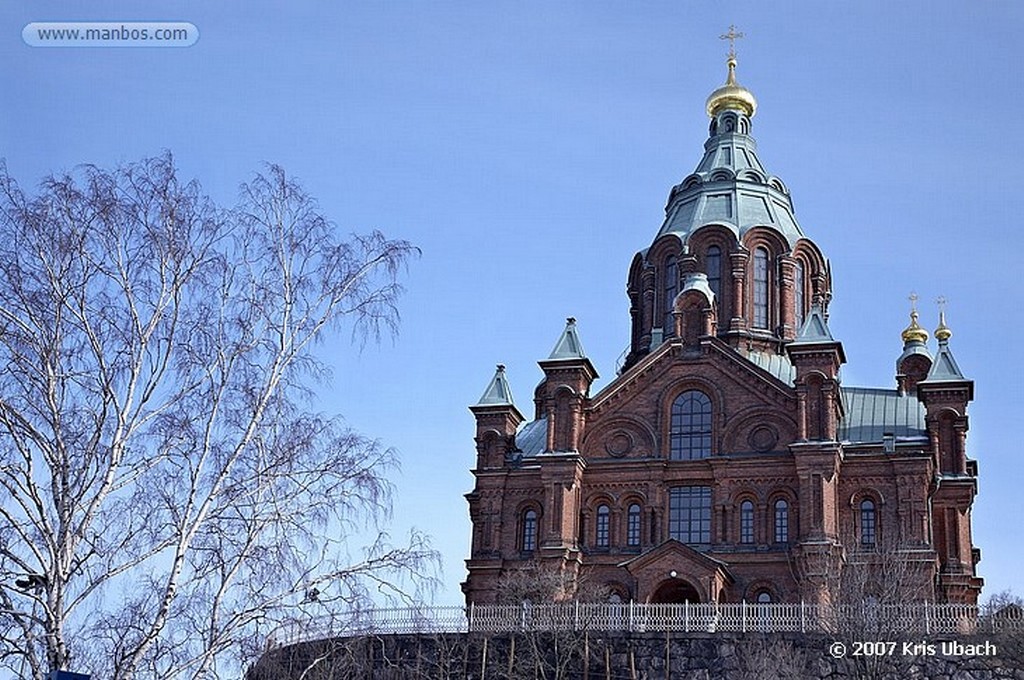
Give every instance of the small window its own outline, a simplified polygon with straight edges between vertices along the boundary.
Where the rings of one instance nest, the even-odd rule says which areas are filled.
[[[757,248],[754,255],[753,318],[753,327],[766,330],[769,326],[768,315],[768,272],[769,258],[767,250],[763,248]]]
[[[630,547],[636,547],[640,546],[641,540],[641,524],[642,518],[640,505],[636,504],[631,504],[628,509],[627,514],[627,545]]]
[[[523,514],[522,531],[522,548],[523,552],[533,552],[536,550],[537,536],[537,511],[530,509]]]
[[[876,542],[876,514],[875,503],[869,499],[864,499],[860,505],[860,512],[861,544],[865,546],[874,546]]]
[[[665,275],[663,293],[663,309],[664,313],[663,328],[663,337],[667,338],[674,335],[674,327],[673,306],[675,298],[678,292],[679,276],[676,257],[672,256],[666,259],[665,268]]]
[[[600,505],[597,510],[597,514],[595,542],[596,547],[603,548],[609,547],[610,541],[609,531],[610,519],[610,511],[608,505]]]
[[[756,602],[759,604],[768,604],[772,602],[772,597],[770,592],[766,590],[762,590],[757,593],[756,598]]]
[[[745,544],[754,544],[754,506],[753,502],[749,500],[744,500],[740,506],[740,543]]]
[[[784,544],[789,542],[789,510],[787,500],[780,499],[775,502],[774,509],[774,542],[780,544]]]
[[[712,416],[711,402],[707,395],[697,390],[690,390],[680,394],[673,403],[671,412],[670,435],[670,458],[674,460],[693,460],[709,457],[711,452]]]
[[[721,251],[719,247],[713,245],[708,248],[706,256],[706,267],[709,286],[714,293],[716,297],[720,295],[721,273]]]

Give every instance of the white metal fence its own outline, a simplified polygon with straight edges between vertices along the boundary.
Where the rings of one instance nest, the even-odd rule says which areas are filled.
[[[588,631],[607,633],[675,632],[686,633],[844,633],[894,635],[970,634],[1024,629],[1024,611],[1014,606],[992,611],[971,605],[910,602],[892,605],[869,604],[822,606],[802,603],[709,603],[699,604],[581,603],[535,604],[527,602],[520,605],[487,605],[464,607],[419,607],[366,609],[329,617],[293,621],[279,626],[268,639],[270,649],[317,639],[363,635]]]

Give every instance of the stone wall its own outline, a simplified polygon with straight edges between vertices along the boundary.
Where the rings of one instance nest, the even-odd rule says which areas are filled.
[[[246,680],[391,680],[423,679],[528,680],[816,680],[928,678],[938,680],[1024,680],[1024,647],[1021,637],[932,638],[893,643],[880,643],[857,649],[847,641],[841,657],[834,638],[793,634],[706,634],[642,633],[614,635],[569,632],[562,634],[494,634],[387,635],[332,639],[299,644],[268,652],[250,669]]]

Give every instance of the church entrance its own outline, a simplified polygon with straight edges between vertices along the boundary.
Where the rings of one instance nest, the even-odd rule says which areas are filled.
[[[700,603],[700,597],[695,587],[685,580],[677,578],[673,578],[662,583],[651,597],[650,602],[656,604],[681,604],[686,602],[695,603]]]

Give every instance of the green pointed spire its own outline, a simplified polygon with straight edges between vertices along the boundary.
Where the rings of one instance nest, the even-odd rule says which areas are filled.
[[[514,405],[514,400],[505,372],[505,366],[502,364],[498,364],[494,376],[476,406],[509,405]]]
[[[566,327],[547,360],[572,359],[582,359],[587,358],[577,331],[575,318],[569,316]]]
[[[835,342],[831,333],[821,308],[817,303],[812,308],[799,332],[793,344],[831,342]]]
[[[934,335],[938,341],[938,350],[926,380],[930,382],[955,381],[962,381],[966,379],[956,362],[949,347],[949,342],[952,332],[946,324],[944,312],[945,298],[939,298],[940,311],[939,324],[935,331]]]

